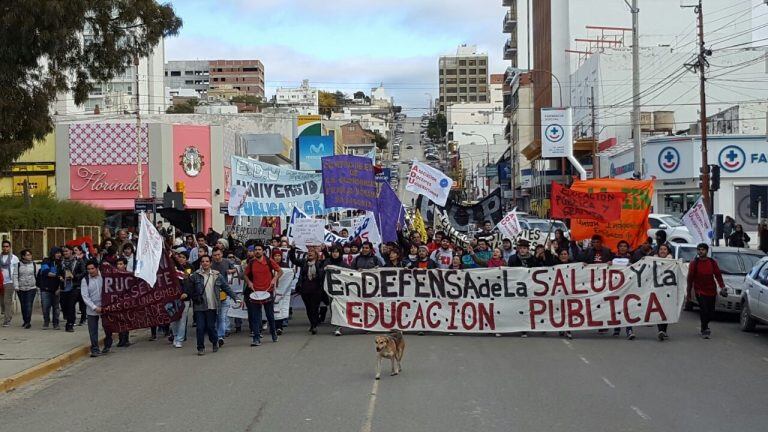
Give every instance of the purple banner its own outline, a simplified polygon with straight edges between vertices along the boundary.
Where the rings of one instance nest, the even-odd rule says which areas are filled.
[[[326,208],[347,208],[377,212],[377,191],[373,166],[369,158],[356,156],[339,155],[322,158],[322,180]]]
[[[376,213],[377,224],[384,242],[398,242],[397,229],[398,222],[402,228],[405,222],[405,216],[403,207],[401,202],[396,194],[392,189],[388,183],[382,183],[378,199],[378,210]]]

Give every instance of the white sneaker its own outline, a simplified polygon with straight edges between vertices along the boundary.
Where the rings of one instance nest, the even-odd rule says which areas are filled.
[[[334,333],[335,336],[341,336],[342,334],[341,330],[339,329],[341,328],[337,328],[335,332]]]
[[[174,342],[173,344],[174,348],[182,348],[182,343],[180,342]]]
[[[503,336],[499,333],[495,333],[495,337],[500,337]]]

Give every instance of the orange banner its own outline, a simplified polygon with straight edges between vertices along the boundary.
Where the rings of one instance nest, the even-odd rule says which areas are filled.
[[[605,245],[616,251],[619,240],[627,240],[634,249],[644,242],[648,238],[647,232],[650,228],[648,220],[653,192],[653,180],[594,179],[585,181],[575,180],[570,190],[588,193],[602,192],[625,193],[626,196],[622,204],[621,215],[620,219],[603,222],[585,219],[571,219],[570,237],[575,240],[582,240],[591,238],[596,233],[603,237]]]

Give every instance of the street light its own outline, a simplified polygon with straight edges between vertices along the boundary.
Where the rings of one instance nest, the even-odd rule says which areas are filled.
[[[433,107],[433,97],[431,93],[427,92],[423,93],[428,96],[429,96],[429,107],[430,111],[429,112],[430,116],[432,115]]]
[[[486,165],[490,165],[490,147],[488,139],[484,136],[480,134],[474,133],[462,132],[463,137],[464,136],[475,136],[483,138],[486,144],[486,151],[487,161]]]

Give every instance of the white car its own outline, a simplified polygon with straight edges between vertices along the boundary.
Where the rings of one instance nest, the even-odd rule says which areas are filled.
[[[757,324],[768,324],[768,257],[760,260],[747,275],[745,279],[743,292],[741,297],[740,328],[744,331],[753,331]]]
[[[649,237],[654,238],[657,231],[662,230],[666,232],[667,236],[667,241],[671,243],[693,243],[693,238],[687,227],[685,227],[680,219],[674,216],[667,214],[657,214],[653,213],[649,215],[649,220],[650,228],[647,232]]]

